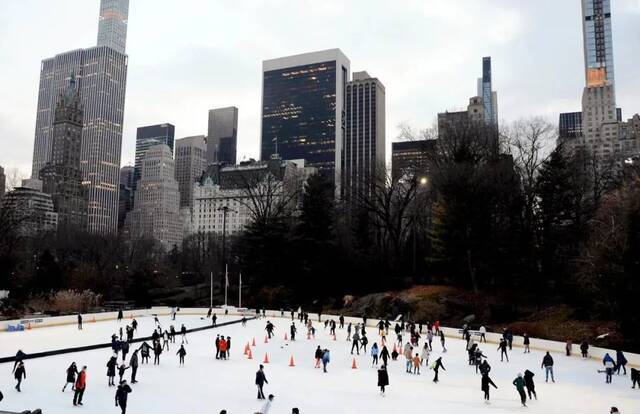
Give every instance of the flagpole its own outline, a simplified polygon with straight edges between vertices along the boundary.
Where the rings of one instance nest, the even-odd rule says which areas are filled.
[[[238,307],[241,308],[241,302],[242,284],[242,277],[240,272],[239,277],[239,303]]]
[[[228,281],[228,265],[225,265],[225,306],[227,306],[227,299]]]
[[[213,274],[211,271],[210,276],[210,308],[213,308]]]

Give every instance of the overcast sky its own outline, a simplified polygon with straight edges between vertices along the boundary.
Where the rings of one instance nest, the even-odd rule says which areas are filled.
[[[481,74],[482,56],[492,56],[494,89],[498,91],[500,123],[504,124],[522,117],[541,115],[556,123],[559,112],[579,110],[584,79],[580,0],[139,0],[130,0],[127,48],[129,63],[124,125],[122,165],[133,163],[136,127],[166,122],[176,126],[176,138],[206,133],[207,109],[225,106],[239,107],[239,159],[259,155],[261,60],[338,47],[350,58],[352,71],[366,70],[386,86],[387,146],[397,136],[397,125],[404,121],[417,128],[431,127],[438,112],[463,108],[476,91],[476,80]],[[0,165],[30,173],[32,157],[40,61],[61,52],[96,45],[99,0],[0,0]],[[626,118],[640,111],[640,0],[612,0],[614,51],[618,105]]]

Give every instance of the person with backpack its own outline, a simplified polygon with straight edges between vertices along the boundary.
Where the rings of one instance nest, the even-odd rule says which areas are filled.
[[[532,399],[532,395],[537,401],[537,395],[535,389],[535,385],[533,379],[533,378],[535,374],[529,370],[526,370],[524,374],[524,380],[526,389],[530,400]]]
[[[615,363],[613,359],[609,354],[610,353],[606,353],[604,358],[603,359],[603,364],[605,368],[606,378],[606,383],[612,383],[612,375],[615,367]]]
[[[141,344],[141,346],[137,349],[141,351],[141,356],[143,365],[145,363],[149,364],[148,363],[150,357],[151,347],[146,341]]]
[[[377,383],[380,388],[381,391],[381,395],[384,396],[385,394],[385,389],[389,384],[389,378],[385,363],[378,370],[378,383]]]
[[[516,388],[519,394],[522,406],[526,408],[526,397],[527,399],[525,392],[525,384],[522,373],[518,373],[518,376],[514,379],[513,384]]]
[[[440,356],[433,364],[431,368],[433,369],[435,374],[433,380],[434,384],[439,382],[438,374],[439,376],[439,369],[441,368],[446,371],[446,370],[442,363],[442,359]]]
[[[121,414],[126,414],[126,411],[128,399],[128,394],[132,392],[132,388],[128,385],[126,380],[119,381],[120,382],[115,395],[115,405],[121,409]]]
[[[63,392],[65,391],[68,384],[71,383],[72,390],[75,390],[75,386],[76,376],[78,373],[77,367],[75,362],[72,362],[70,366],[67,368],[66,373],[66,381],[62,389],[62,393]]]
[[[554,361],[552,357],[548,351],[547,351],[545,356],[544,356],[542,361],[541,368],[544,368],[545,370],[546,377],[545,382],[548,382],[549,376],[550,374],[551,376],[552,382],[555,383],[554,375],[553,370]]]
[[[493,381],[492,381],[487,373],[483,374],[482,373],[481,384],[481,390],[483,391],[484,395],[484,400],[486,404],[490,404],[490,385],[497,389],[497,387]]]
[[[82,370],[78,373],[77,378],[75,384],[75,391],[73,399],[73,404],[74,406],[78,405],[82,406],[83,405],[82,401],[84,392],[86,388],[86,374],[87,366],[83,366]]]

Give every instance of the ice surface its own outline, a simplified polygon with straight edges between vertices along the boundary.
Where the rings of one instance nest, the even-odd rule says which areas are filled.
[[[289,332],[290,319],[271,318],[276,327],[276,337],[264,345],[266,319],[249,321],[244,329],[240,324],[189,334],[185,367],[179,367],[176,353],[180,339],[162,354],[160,366],[141,365],[138,374],[139,383],[132,386],[127,413],[132,414],[153,412],[157,414],[192,413],[218,413],[225,408],[229,414],[251,414],[259,410],[261,404],[256,398],[255,373],[267,352],[270,360],[265,369],[268,382],[264,391],[276,396],[271,414],[290,414],[292,407],[298,407],[303,414],[424,413],[503,413],[518,412],[556,414],[579,413],[608,414],[611,406],[616,405],[622,414],[640,414],[640,389],[632,390],[629,376],[614,375],[613,384],[605,384],[604,374],[596,373],[602,366],[596,361],[554,354],[556,383],[545,383],[541,363],[543,352],[535,350],[526,355],[517,347],[510,354],[511,362],[501,363],[495,344],[482,344],[481,348],[492,366],[491,377],[499,389],[491,389],[491,405],[484,405],[479,376],[468,364],[464,340],[447,338],[448,352],[441,354],[439,341],[435,341],[431,361],[442,355],[446,371],[440,372],[440,384],[432,383],[433,373],[422,366],[422,375],[406,374],[403,356],[389,364],[390,385],[386,397],[380,397],[376,374],[369,355],[356,356],[358,369],[351,369],[350,343],[346,342],[346,330],[338,330],[335,342],[321,324],[315,322],[316,340],[306,340],[306,330],[297,322],[299,337],[296,342],[284,341],[284,334]],[[0,410],[21,411],[25,409],[42,408],[45,414],[59,414],[72,412],[101,413],[120,413],[114,402],[115,388],[107,386],[106,365],[111,349],[98,350],[25,361],[27,376],[20,394],[13,389],[12,363],[0,364],[0,389],[6,397],[0,404]],[[114,321],[93,323],[85,321],[84,331],[78,331],[74,325],[35,329],[23,332],[0,333],[0,356],[12,356],[19,348],[28,353],[56,348],[107,342],[120,326]],[[73,407],[71,390],[61,393],[66,369],[72,361],[89,367],[83,407]],[[527,369],[534,371],[539,400],[528,402],[529,408],[521,408],[518,395],[512,383],[517,373]],[[232,337],[231,360],[225,361],[215,360],[214,340],[217,333]],[[210,324],[198,316],[179,316],[174,323],[167,317],[160,317],[163,328],[173,324],[178,331],[182,322],[189,328]],[[314,352],[317,345],[331,350],[331,360],[326,373],[314,368]],[[138,335],[150,335],[154,324],[152,317],[139,318]],[[243,354],[244,345],[255,338],[253,360],[248,360]],[[374,328],[367,328],[370,343],[379,341]],[[239,318],[219,316],[218,322]],[[295,361],[296,367],[288,367],[291,355]]]

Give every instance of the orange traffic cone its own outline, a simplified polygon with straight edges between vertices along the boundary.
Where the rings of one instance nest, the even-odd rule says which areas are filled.
[[[356,359],[354,358],[353,357],[352,368],[353,369],[357,369]]]
[[[265,363],[265,364],[269,363],[269,360],[268,355],[269,354],[265,353],[265,357],[263,363]]]
[[[244,354],[247,355],[250,351],[250,347],[248,341],[247,343],[244,350]]]
[[[294,367],[295,366],[293,356],[291,356],[289,364],[290,367]]]
[[[253,359],[252,357],[252,353],[250,349],[249,350],[247,356],[248,359]]]
[[[285,341],[289,340],[288,339],[287,333],[285,333],[284,338]]]
[[[253,340],[253,341],[251,346],[255,347],[256,346],[256,342],[254,337]]]
[[[268,336],[265,336],[264,342],[265,344],[268,343]]]

